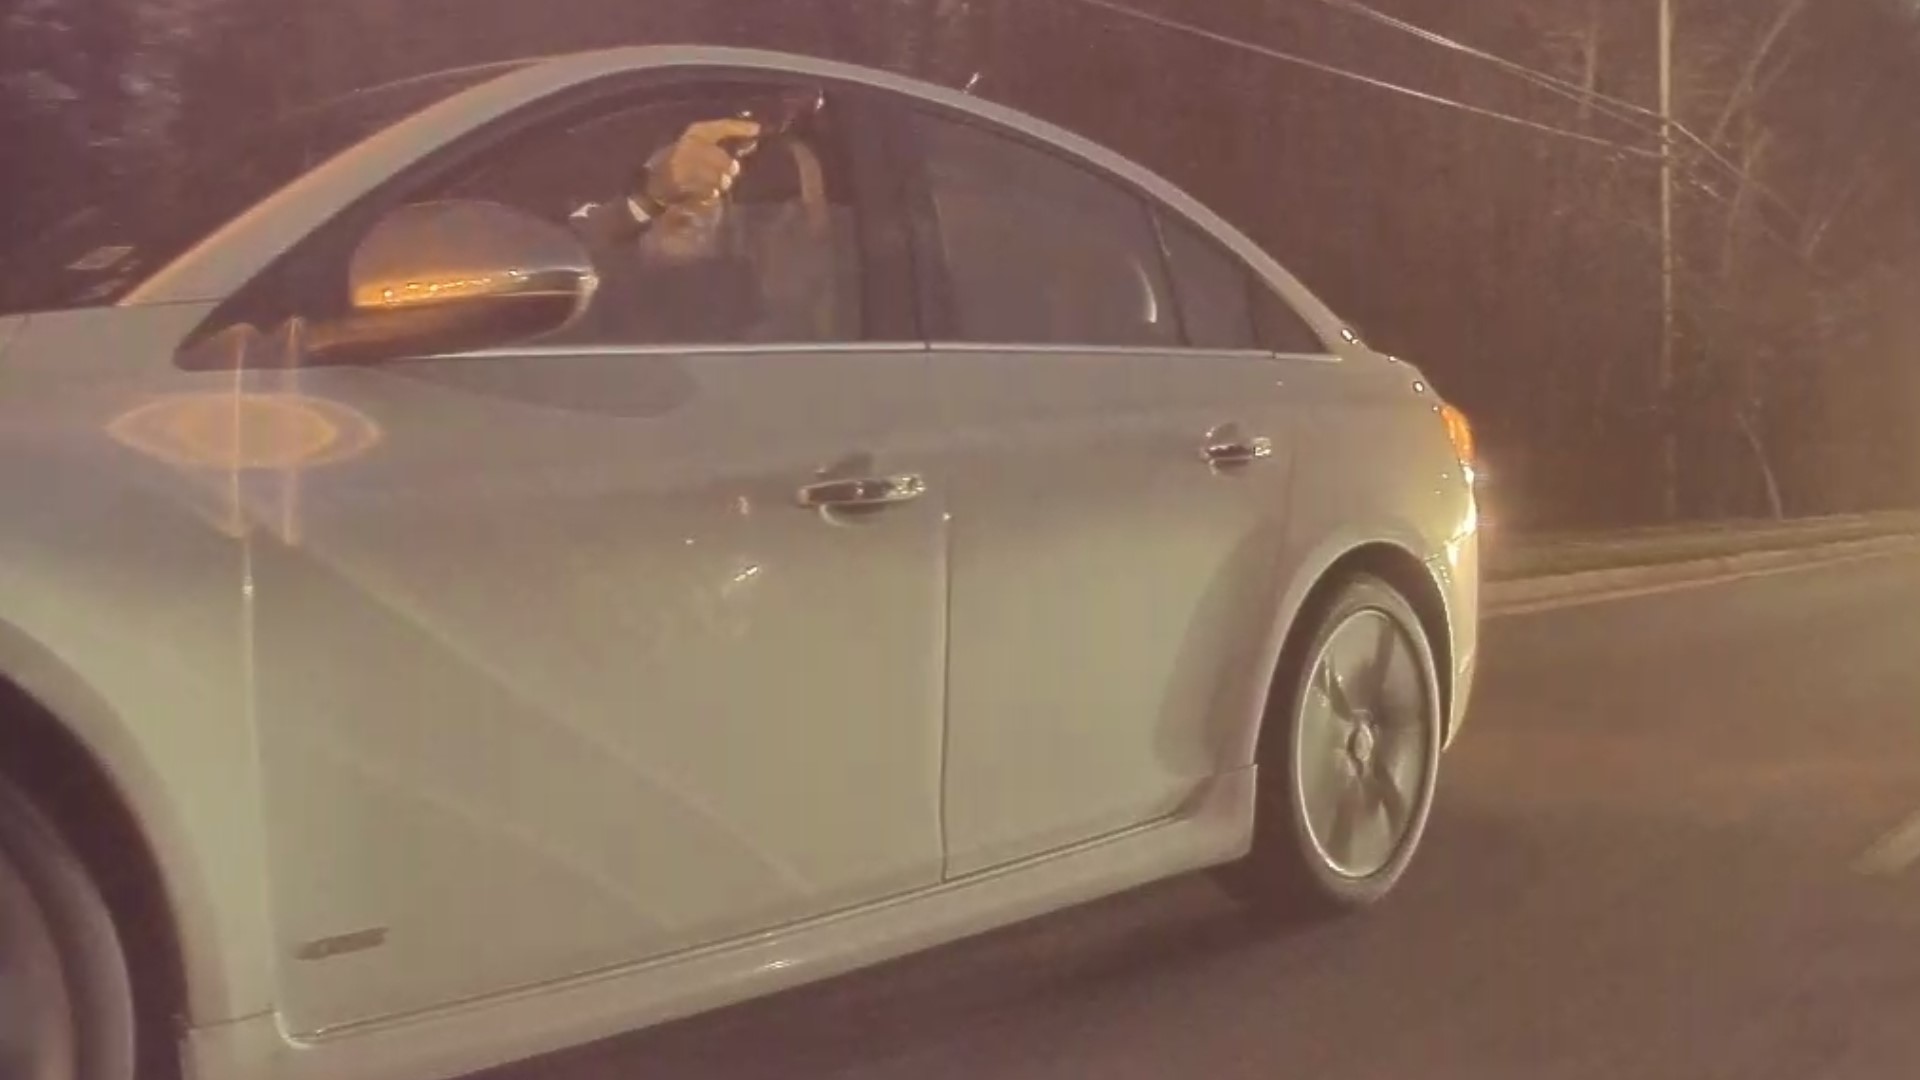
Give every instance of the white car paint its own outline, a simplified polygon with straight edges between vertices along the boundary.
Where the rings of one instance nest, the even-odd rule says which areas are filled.
[[[936,344],[938,382],[959,444],[948,497],[954,507],[948,704],[948,870],[963,875],[1178,812],[1210,778],[1251,763],[1233,749],[1250,716],[1217,703],[1245,699],[1240,681],[1267,678],[1260,664],[1248,664],[1247,646],[1264,639],[1284,565],[1294,404],[1275,384],[1286,365],[1264,354],[964,349]],[[1200,455],[1206,432],[1229,422],[1275,442],[1275,456],[1239,470],[1211,470]]]
[[[940,801],[946,564],[942,491],[867,520],[834,522],[793,505],[808,471],[858,447],[889,471],[931,472],[939,423],[922,349],[806,349],[778,357],[727,350],[635,359],[629,352],[519,354],[301,372],[301,393],[357,409],[385,432],[376,452],[303,475],[297,544],[259,544],[253,562],[255,695],[269,829],[283,1024],[304,1035],[671,953],[937,884],[941,878]],[[307,942],[387,926],[386,945],[319,963],[286,960]],[[594,404],[590,410],[490,391],[527,370]]]
[[[197,1080],[429,1080],[589,1040],[787,986],[1245,853],[1252,830],[1253,744],[1280,646],[1309,590],[1339,558],[1365,545],[1392,545],[1428,567],[1448,609],[1455,728],[1472,678],[1477,577],[1471,495],[1417,372],[1341,339],[1336,317],[1244,237],[1162,180],[1073,135],[966,96],[880,73],[769,53],[645,47],[555,59],[496,79],[417,114],[307,174],[153,276],[117,307],[0,321],[0,481],[14,510],[0,531],[0,669],[72,727],[122,789],[161,861],[189,969],[187,1060]],[[1320,357],[884,347],[794,348],[776,367],[730,349],[663,351],[637,369],[631,351],[547,350],[604,408],[593,417],[491,396],[470,380],[527,350],[382,369],[188,374],[171,362],[183,336],[280,253],[414,159],[526,103],[623,70],[692,65],[791,71],[914,95],[1023,131],[1125,178],[1215,234],[1284,295],[1331,345]],[[811,470],[853,449],[929,479],[928,497],[872,521],[834,522],[791,505]],[[260,469],[250,409],[303,411],[331,443]],[[1275,457],[1234,475],[1213,475],[1197,452],[1210,426],[1231,421],[1276,441]],[[229,442],[127,420],[159,401],[231,404]]]

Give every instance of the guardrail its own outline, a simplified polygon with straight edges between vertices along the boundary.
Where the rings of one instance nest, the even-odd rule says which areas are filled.
[[[1629,566],[1657,565],[1777,550],[1785,550],[1893,536],[1920,536],[1920,511],[1889,512],[1800,519],[1789,521],[1731,521],[1581,534],[1489,535],[1483,548],[1483,571],[1489,580],[1515,580]]]

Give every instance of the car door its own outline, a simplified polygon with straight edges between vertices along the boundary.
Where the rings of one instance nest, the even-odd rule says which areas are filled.
[[[249,400],[291,401],[363,434],[325,466],[254,477],[248,503],[274,535],[251,555],[253,686],[264,775],[283,1023],[296,1034],[427,1008],[703,946],[932,884],[940,876],[939,791],[946,588],[943,493],[928,465],[940,419],[893,261],[862,224],[843,118],[831,100],[809,131],[758,145],[728,206],[732,262],[695,292],[652,291],[610,268],[582,321],[550,337],[483,352],[247,375]],[[490,199],[561,222],[582,199],[622,196],[641,161],[693,120],[730,116],[783,84],[685,73],[555,113],[544,103],[383,200]],[[878,481],[891,493],[882,506],[847,505]],[[322,302],[318,285],[296,290],[294,315]],[[323,264],[289,271],[291,281],[340,273]]]
[[[979,871],[1173,815],[1210,778],[1235,765],[1233,747],[1244,741],[1248,682],[1265,676],[1257,645],[1268,637],[1279,590],[1291,452],[1285,368],[1255,339],[1246,272],[1199,228],[1108,171],[1035,139],[966,115],[917,109],[905,112],[903,152],[914,166],[935,378],[953,439],[948,724],[945,802],[949,877]]]

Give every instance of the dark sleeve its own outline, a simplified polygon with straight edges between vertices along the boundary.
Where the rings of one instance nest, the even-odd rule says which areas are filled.
[[[606,202],[586,204],[569,216],[569,225],[595,255],[632,241],[644,230],[645,224],[635,219],[624,198]]]

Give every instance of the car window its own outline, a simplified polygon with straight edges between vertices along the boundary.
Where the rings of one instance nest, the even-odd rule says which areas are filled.
[[[1119,185],[1046,152],[978,126],[917,112],[911,119],[912,141],[926,180],[931,222],[929,231],[949,287],[954,334],[972,342],[1121,346],[1179,346],[1179,328],[1151,213],[1143,201]]]
[[[1252,309],[1252,289],[1257,287],[1248,270],[1231,252],[1191,223],[1170,213],[1161,214],[1161,228],[1188,344],[1197,349],[1251,349],[1259,347]]]
[[[623,207],[650,156],[673,141],[693,122],[733,117],[771,92],[768,87],[715,84],[675,87],[668,96],[560,121],[500,147],[459,172],[435,197],[497,201],[554,222],[570,222],[588,243],[601,282],[587,311],[571,325],[532,344],[648,345],[652,344],[813,342],[858,339],[861,335],[859,252],[855,216],[829,109],[788,133],[762,141],[741,156],[742,170],[730,194],[706,211],[664,215],[633,234],[611,239],[580,225],[582,211]]]
[[[1311,324],[1292,307],[1290,303],[1263,281],[1255,280],[1250,284],[1255,321],[1261,347],[1276,353],[1316,355],[1328,353],[1328,346]]]

